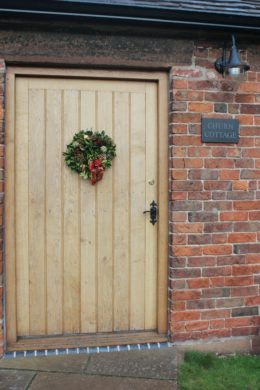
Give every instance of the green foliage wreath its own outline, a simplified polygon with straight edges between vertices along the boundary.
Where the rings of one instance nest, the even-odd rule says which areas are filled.
[[[88,129],[86,130],[81,130],[75,134],[71,143],[67,145],[67,150],[63,153],[65,157],[65,161],[68,167],[79,174],[82,178],[91,180],[91,184],[95,184],[102,179],[105,170],[112,166],[112,161],[116,155],[116,146],[113,141],[104,131],[98,132],[94,132]]]

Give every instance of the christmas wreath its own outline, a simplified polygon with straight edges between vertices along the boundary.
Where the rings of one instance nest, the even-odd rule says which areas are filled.
[[[112,161],[116,155],[116,146],[113,141],[104,131],[98,132],[94,132],[88,129],[86,130],[81,130],[75,134],[71,143],[67,145],[67,150],[63,153],[65,157],[65,161],[68,167],[79,174],[82,178],[91,180],[91,184],[95,184],[103,178],[104,171],[112,166]]]

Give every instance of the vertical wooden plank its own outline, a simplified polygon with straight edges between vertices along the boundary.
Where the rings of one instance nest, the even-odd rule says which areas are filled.
[[[145,165],[145,93],[131,93],[131,139],[130,144],[131,152],[131,185],[130,190],[131,198],[130,202],[131,220],[131,282],[130,303],[131,307],[130,320],[130,330],[144,329],[144,313],[145,309],[144,294],[145,269],[144,265],[145,253],[145,216],[143,212],[146,206],[145,197],[145,179],[144,175]]]
[[[6,299],[7,339],[8,343],[11,344],[15,342],[17,334],[16,323],[16,261],[15,257],[16,253],[15,238],[15,75],[9,73],[7,76],[7,96],[6,119],[6,178],[5,176],[6,184],[5,204],[6,226],[6,234],[5,238],[6,248],[6,287],[7,301]]]
[[[149,210],[150,204],[153,200],[158,204],[158,176],[157,172],[158,156],[158,142],[157,137],[158,117],[157,112],[158,108],[157,103],[157,87],[156,83],[148,82],[146,85],[146,164],[146,209]],[[146,217],[146,245],[145,268],[145,329],[148,330],[157,328],[157,239],[158,221],[154,226],[150,222],[150,216],[147,212]]]
[[[120,92],[116,92],[114,100],[114,139],[117,146],[117,157],[114,162],[114,190],[113,194],[114,214],[114,281],[114,331],[119,331],[128,330],[129,326],[129,306],[128,304],[129,298],[129,245],[129,159],[129,93]]]
[[[81,264],[81,333],[91,333],[97,331],[96,314],[97,309],[96,306],[96,187],[91,185],[89,181],[81,180]],[[95,132],[96,110],[96,95],[95,91],[81,91],[81,129],[92,128]]]
[[[45,285],[45,192],[45,94],[43,89],[29,89],[29,162],[28,166],[29,174],[29,256],[30,312],[30,335],[43,335],[46,333],[45,312],[46,308]]]
[[[168,263],[168,182],[168,97],[168,79],[167,74],[160,74],[158,85],[158,96],[159,130],[160,137],[158,138],[159,162],[159,175],[160,179],[159,184],[159,207],[160,213],[158,231],[158,235],[159,239],[158,244],[158,281],[157,279],[158,287],[158,309],[157,313],[158,319],[158,333],[162,333],[166,334],[168,325],[167,320],[167,293]]]
[[[113,278],[113,233],[112,186],[112,167],[105,172],[103,180],[98,182],[97,193],[97,235],[98,255],[97,259],[98,263],[98,271],[97,275],[98,289],[98,332],[110,332],[113,328],[113,302],[112,298],[113,292],[113,286],[112,282]],[[112,136],[112,123],[113,119],[112,114],[112,93],[99,91],[98,94],[97,119],[97,128],[100,130],[105,130],[108,135]]]
[[[80,329],[80,268],[79,219],[79,179],[78,175],[72,172],[69,168],[64,167],[64,226],[64,262],[63,303],[64,311],[63,315],[64,333],[78,333]],[[66,145],[71,142],[74,134],[79,130],[78,115],[79,110],[78,91],[72,90],[64,90],[64,150],[66,149]]]
[[[17,276],[16,280],[17,298],[17,336],[29,336],[29,265],[28,261],[29,257],[28,246],[28,209],[29,205],[28,196],[28,182],[29,178],[28,173],[28,101],[28,79],[17,78],[16,85],[16,127],[15,132],[16,136],[15,149],[16,160],[15,167],[15,188],[16,198],[15,202],[16,206],[16,230],[15,234],[16,240],[16,264]]]
[[[46,258],[47,296],[47,334],[61,334],[63,325],[62,316],[62,271],[61,246],[62,239],[61,196],[61,167],[62,159],[61,136],[61,90],[46,90],[46,183]]]

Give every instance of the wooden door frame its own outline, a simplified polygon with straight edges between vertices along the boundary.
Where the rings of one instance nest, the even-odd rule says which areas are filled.
[[[36,77],[77,78],[127,80],[136,81],[140,80],[157,82],[158,88],[158,176],[159,180],[158,187],[158,200],[160,217],[158,221],[158,254],[157,305],[158,309],[157,316],[157,332],[130,332],[123,334],[100,335],[74,335],[70,337],[62,337],[62,342],[57,338],[52,338],[52,343],[57,339],[57,345],[52,344],[49,348],[55,347],[82,346],[91,346],[160,341],[166,341],[168,330],[168,304],[167,300],[168,282],[168,76],[167,72],[155,72],[103,70],[46,68],[35,68],[7,67],[6,104],[6,151],[6,175],[5,218],[7,222],[5,230],[5,242],[6,246],[5,259],[6,268],[5,297],[9,298],[5,302],[6,334],[7,347],[8,351],[23,349],[43,349],[48,348],[45,337],[45,344],[43,341],[44,337],[40,339],[29,339],[25,341],[17,339],[16,325],[16,289],[15,282],[16,278],[15,263],[15,210],[13,206],[15,201],[15,95],[16,77]],[[12,328],[7,324],[13,324]]]

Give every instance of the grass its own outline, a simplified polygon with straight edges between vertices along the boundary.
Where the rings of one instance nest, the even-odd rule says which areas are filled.
[[[260,390],[260,356],[242,355],[238,355],[227,357],[219,357],[213,354],[196,352],[196,351],[185,352],[184,361],[179,368],[178,377],[178,389],[181,390]]]

